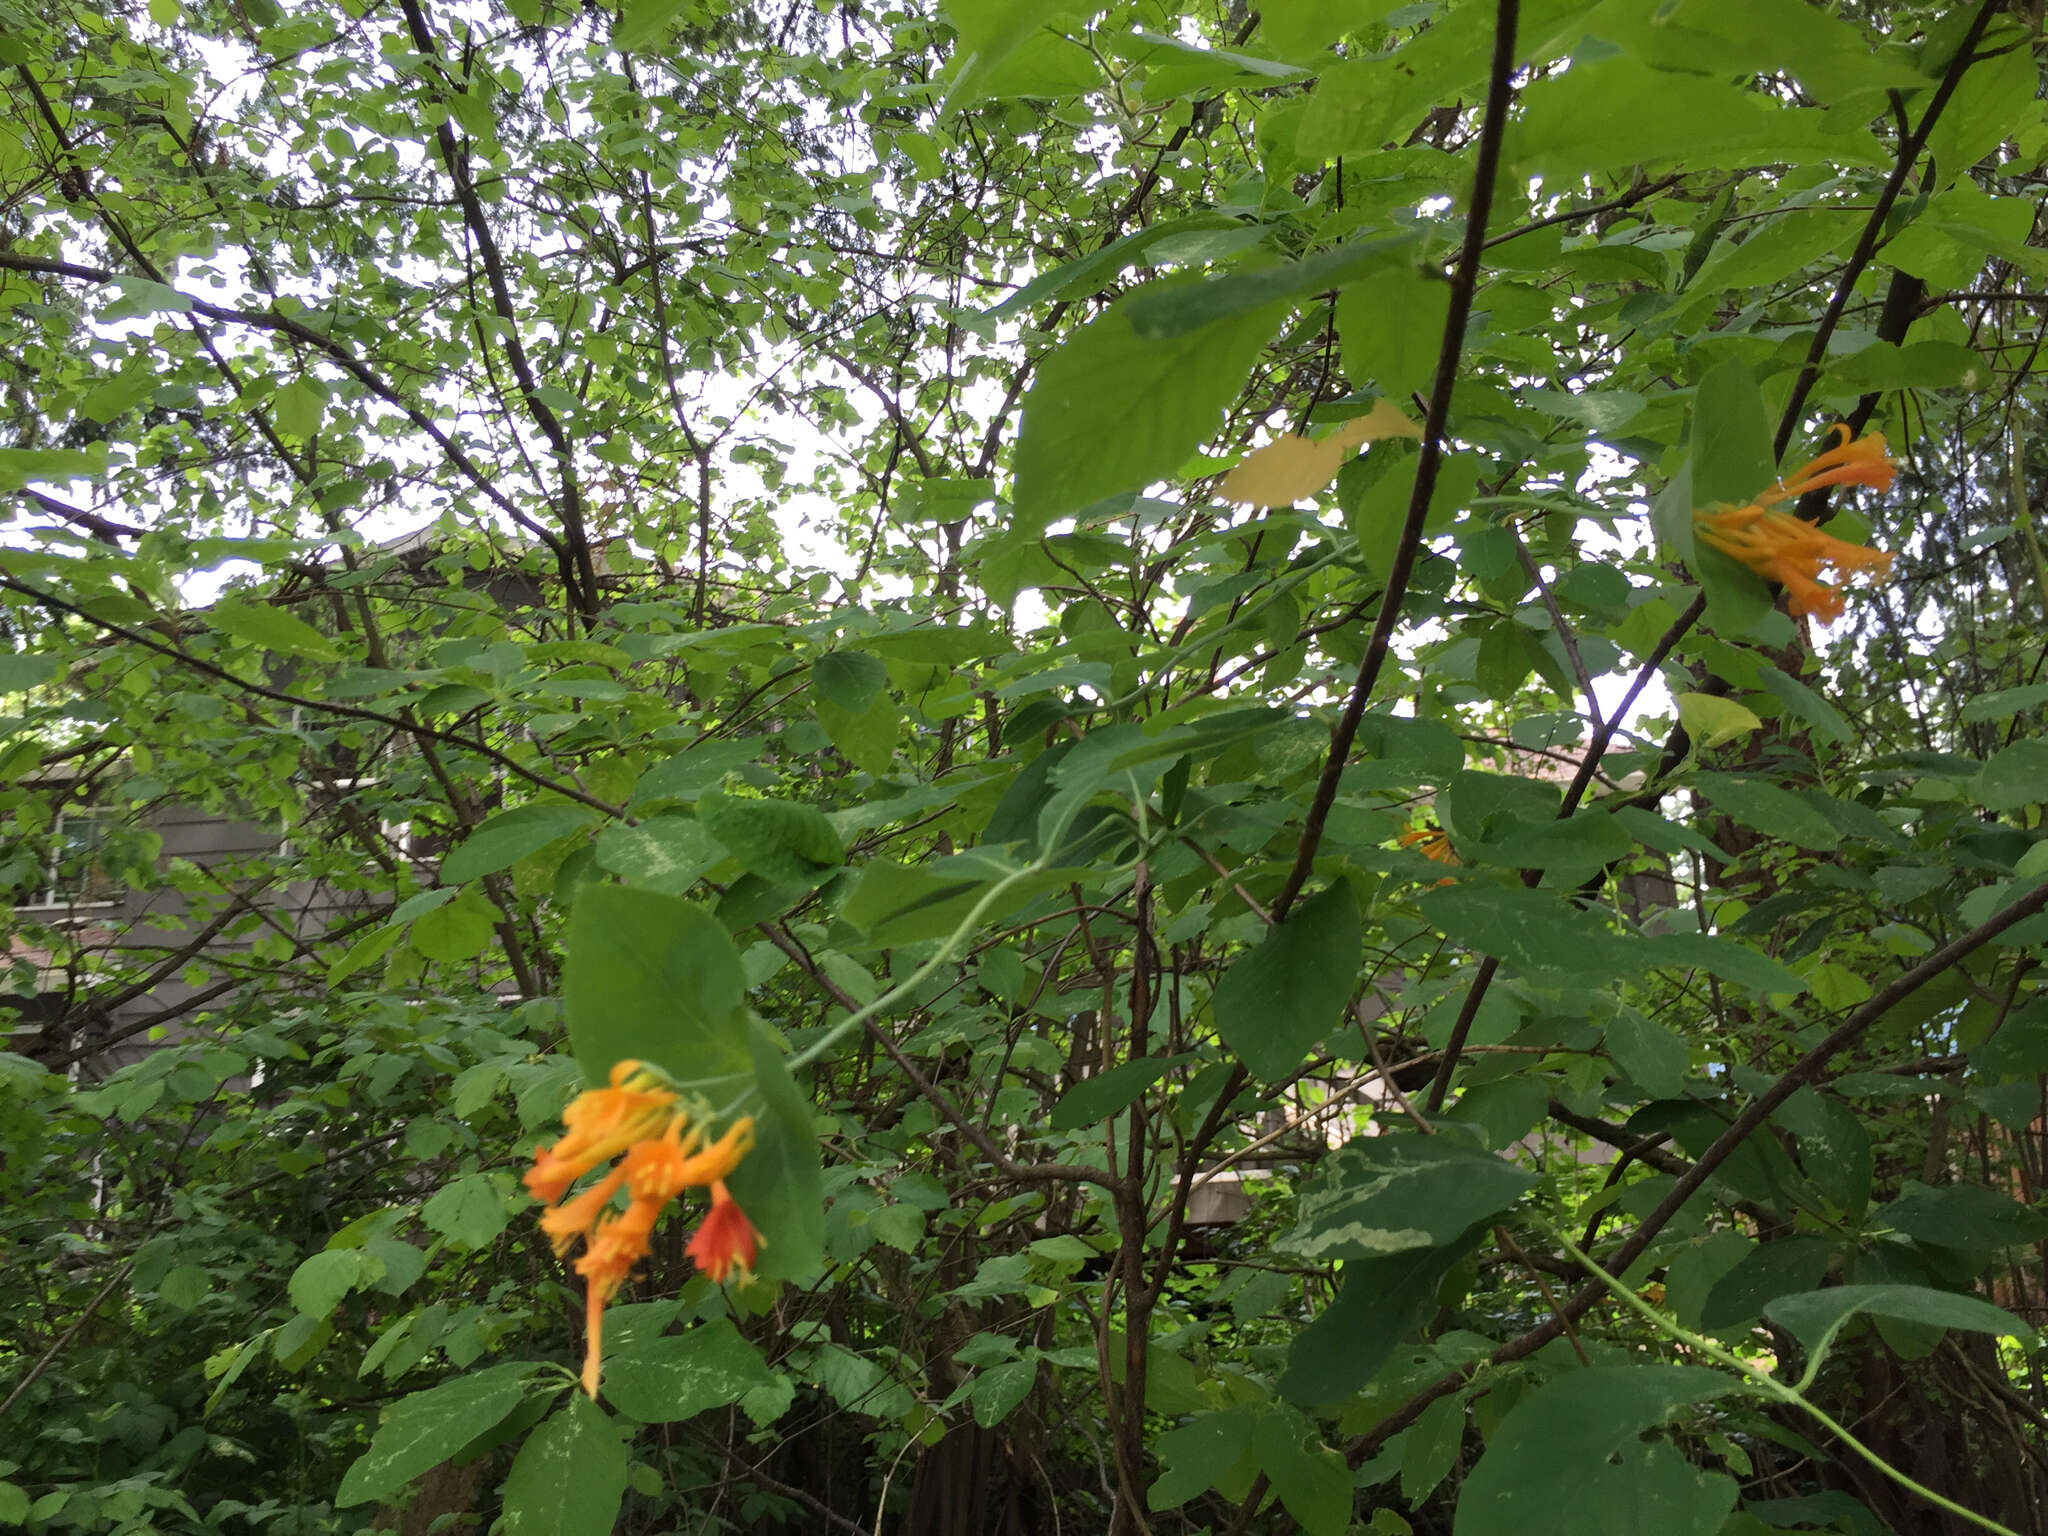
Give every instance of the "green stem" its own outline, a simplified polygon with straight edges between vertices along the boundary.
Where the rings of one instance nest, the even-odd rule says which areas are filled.
[[[895,1005],[950,959],[1007,891],[1048,867],[1043,857],[1003,878],[984,892],[938,949],[902,981],[839,1022],[818,1039],[788,1059],[787,1066],[792,1073],[815,1060],[849,1032]]]
[[[1929,1488],[1892,1466],[1832,1417],[1806,1398],[1800,1389],[1787,1385],[1762,1369],[1740,1359],[1717,1342],[1688,1330],[1657,1310],[1576,1246],[1566,1234],[1539,1223],[1547,1234],[1618,1299],[1668,1337],[1738,1373],[1749,1388],[1776,1401],[1804,1411],[1877,1470],[1913,1494],[1997,1536],[2020,1536],[2012,1529],[1976,1513]]]

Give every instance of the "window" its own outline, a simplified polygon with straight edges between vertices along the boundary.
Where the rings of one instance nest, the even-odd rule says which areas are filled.
[[[118,887],[101,866],[101,855],[116,814],[113,807],[78,806],[59,811],[47,842],[37,885],[19,905],[32,908],[60,909],[117,905]]]

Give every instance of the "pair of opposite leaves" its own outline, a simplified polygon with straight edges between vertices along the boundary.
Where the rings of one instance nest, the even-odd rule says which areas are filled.
[[[1381,399],[1365,414],[1343,423],[1333,432],[1319,441],[1291,433],[1247,455],[1225,478],[1218,493],[1225,499],[1263,509],[1290,505],[1321,490],[1336,476],[1350,452],[1365,443],[1396,436],[1421,437],[1421,429],[1386,399]]]

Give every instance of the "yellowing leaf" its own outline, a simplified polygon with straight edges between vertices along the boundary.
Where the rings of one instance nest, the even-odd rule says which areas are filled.
[[[1420,438],[1422,434],[1420,426],[1412,421],[1388,399],[1382,398],[1364,415],[1341,424],[1331,436],[1330,440],[1343,442],[1348,446],[1357,446],[1390,437],[1402,436]]]
[[[1320,441],[1291,434],[1249,454],[1225,479],[1219,493],[1226,500],[1266,508],[1290,505],[1323,489],[1338,472],[1352,448],[1380,439],[1395,436],[1420,436],[1420,429],[1389,401],[1381,399],[1364,415],[1345,422]]]
[[[1761,728],[1763,722],[1753,712],[1732,700],[1702,693],[1688,692],[1677,695],[1675,700],[1681,724],[1702,749],[1712,749]]]
[[[1349,446],[1333,437],[1318,442],[1292,433],[1256,450],[1239,463],[1224,480],[1219,494],[1226,500],[1265,508],[1289,505],[1320,490],[1338,473],[1349,451]]]

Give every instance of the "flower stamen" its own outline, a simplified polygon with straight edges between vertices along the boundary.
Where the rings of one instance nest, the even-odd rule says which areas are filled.
[[[1889,574],[1893,555],[1840,539],[1790,513],[1773,509],[1775,505],[1819,488],[1841,484],[1860,484],[1883,490],[1891,486],[1896,470],[1879,433],[1851,439],[1846,425],[1838,424],[1836,445],[1799,468],[1748,504],[1694,512],[1696,538],[1786,590],[1790,612],[1830,621],[1840,616],[1844,607],[1842,592],[1819,581],[1821,571],[1828,567],[1846,576]]]

